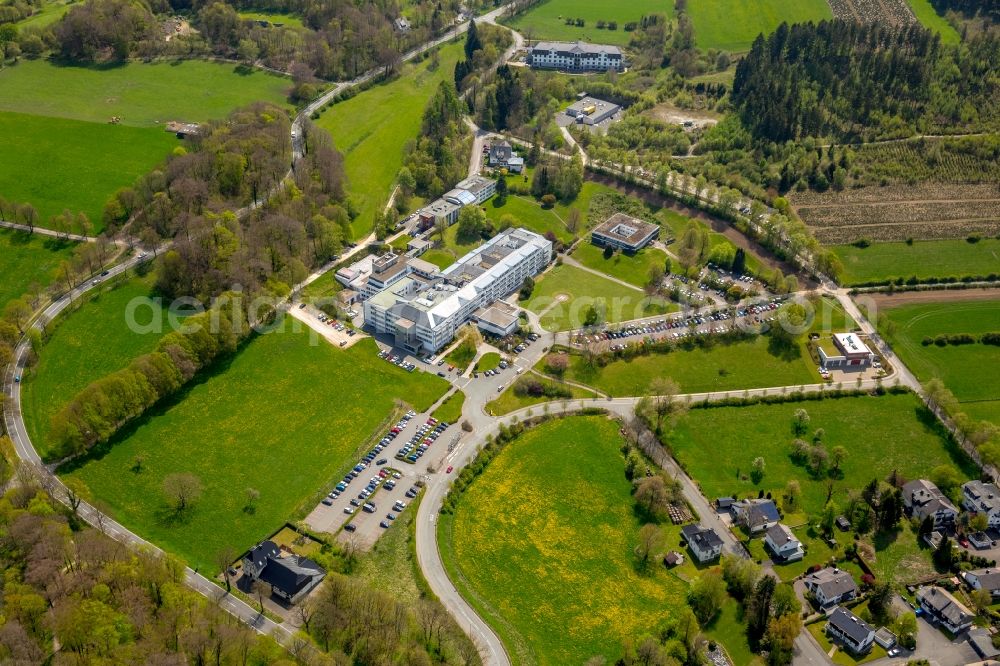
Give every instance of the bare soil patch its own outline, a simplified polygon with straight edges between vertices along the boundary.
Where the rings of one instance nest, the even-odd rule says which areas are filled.
[[[889,308],[907,305],[933,303],[945,301],[949,302],[972,301],[984,301],[995,300],[1000,302],[1000,288],[986,288],[982,289],[938,290],[926,290],[909,292],[864,294],[864,299],[870,299],[878,308]]]
[[[710,127],[718,122],[719,116],[711,111],[701,110],[683,109],[669,103],[664,103],[657,105],[645,112],[646,115],[656,120],[672,124],[682,125],[686,122],[692,123],[691,127],[703,128]]]

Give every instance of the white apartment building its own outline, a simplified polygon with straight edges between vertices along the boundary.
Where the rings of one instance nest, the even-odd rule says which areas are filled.
[[[393,336],[397,345],[416,353],[421,352],[434,353],[448,343],[463,324],[474,319],[492,304],[520,288],[525,278],[535,276],[547,266],[552,256],[552,243],[540,235],[524,229],[517,228],[505,230],[480,247],[470,252],[435,277],[413,272],[396,281],[364,303],[365,323],[380,334]]]
[[[624,71],[624,62],[621,50],[616,46],[593,44],[578,41],[574,43],[562,42],[543,42],[537,43],[530,51],[529,60],[532,67],[546,69],[557,69],[576,72],[589,71],[603,72],[609,70]]]

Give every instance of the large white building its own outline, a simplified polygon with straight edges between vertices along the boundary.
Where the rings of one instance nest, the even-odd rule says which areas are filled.
[[[542,41],[532,47],[529,56],[529,61],[532,67],[547,69],[557,69],[576,72],[589,71],[603,72],[609,70],[624,71],[624,61],[620,48],[609,45],[592,44],[578,41],[574,43],[562,42],[546,42]]]
[[[535,276],[543,270],[552,258],[552,243],[539,234],[519,228],[505,230],[478,248],[470,252],[440,273],[431,276],[412,270],[364,303],[365,323],[380,334],[393,336],[396,345],[414,352],[434,353],[448,343],[462,325],[471,320],[489,323],[497,318],[490,309],[491,305],[520,288],[526,278]]]
[[[457,220],[461,210],[465,206],[483,203],[496,193],[496,181],[482,176],[472,176],[456,184],[455,188],[446,193],[440,198],[432,202],[417,212],[420,221],[419,228],[424,231],[441,221],[448,225],[454,224]]]

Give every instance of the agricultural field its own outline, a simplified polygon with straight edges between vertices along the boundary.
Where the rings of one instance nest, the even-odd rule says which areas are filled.
[[[954,346],[922,345],[924,338],[953,334],[969,334],[977,337],[983,333],[1000,332],[1000,300],[962,300],[962,292],[941,294],[941,302],[893,306],[891,296],[880,302],[879,315],[883,314],[896,326],[890,339],[893,348],[907,366],[923,382],[935,377],[942,380],[960,402],[962,410],[975,418],[990,420],[1000,425],[1000,378],[995,370],[1000,367],[1000,347],[978,343]],[[975,296],[978,292],[970,292],[969,296]]]
[[[983,239],[975,243],[959,240],[913,241],[912,245],[902,242],[875,243],[866,248],[849,245],[839,245],[831,247],[841,261],[844,267],[840,280],[843,285],[853,285],[915,277],[919,279],[973,276],[986,276],[992,274],[1000,274],[1000,239]]]
[[[68,209],[73,215],[83,211],[92,224],[91,233],[99,233],[103,228],[102,213],[105,202],[118,188],[127,186],[162,162],[179,141],[172,135],[158,129],[114,125],[0,111],[0,142],[11,155],[17,155],[17,160],[0,160],[0,194],[12,202],[31,203],[39,214],[38,226],[46,228],[50,217]],[[80,234],[86,232],[74,223],[71,230]]]
[[[863,239],[873,242],[966,238],[972,236],[990,237],[1000,234],[1000,197],[994,184],[974,184],[966,185],[926,183],[914,186],[901,185],[852,189],[839,192],[795,194],[792,198],[793,205],[819,241],[825,244],[847,244]]]
[[[58,321],[38,355],[38,363],[26,378],[22,395],[24,417],[28,432],[40,455],[45,459],[49,449],[48,436],[51,418],[80,391],[92,382],[128,365],[132,359],[153,350],[160,338],[170,330],[166,310],[160,300],[155,298],[152,276],[140,279],[136,278],[104,288]],[[151,324],[156,316],[162,318],[163,329],[147,333],[133,332],[125,318],[130,304],[141,304],[135,308],[134,321],[141,324]]]
[[[678,383],[684,393],[698,393],[714,391],[740,391],[751,388],[798,385],[816,383],[819,379],[807,355],[797,346],[790,349],[774,350],[769,337],[759,336],[751,340],[731,343],[719,342],[708,348],[678,349],[668,353],[653,353],[637,356],[630,360],[615,360],[602,367],[590,367],[582,356],[573,354],[564,379],[586,385],[616,397],[640,396],[646,394],[654,378],[669,377]]]
[[[59,263],[70,258],[76,243],[64,242],[50,237],[35,235],[0,228],[0,274],[5,278],[0,283],[0,311],[8,301],[21,297],[30,291],[33,283],[44,289],[54,281]]]
[[[639,288],[632,288],[574,266],[563,265],[554,267],[538,280],[532,296],[524,305],[540,316],[541,325],[546,329],[559,331],[582,328],[589,308],[594,307],[601,315],[601,320],[606,323],[613,323],[662,314],[676,310],[677,306],[659,297],[650,299]]]
[[[630,0],[626,2],[610,3],[605,0],[548,0],[537,5],[509,22],[510,26],[534,40],[573,41],[585,41],[606,44],[628,45],[631,33],[625,30],[625,23],[639,21],[644,15],[659,13],[669,16],[673,14],[673,0]],[[617,30],[597,29],[597,21],[617,21]],[[583,19],[584,26],[566,25],[566,18]]]
[[[748,50],[759,33],[769,34],[783,22],[794,23],[815,22],[832,17],[830,7],[825,0],[689,0],[687,11],[694,25],[696,45],[702,49],[713,48],[737,52]]]
[[[605,259],[603,249],[585,241],[581,243],[576,247],[571,256],[583,265],[639,287],[643,287],[649,280],[650,271],[654,266],[663,271],[667,257],[663,251],[656,248],[644,248],[634,255],[628,255],[621,253],[616,253],[609,259]]]
[[[227,546],[239,553],[312,507],[334,477],[381,424],[392,415],[396,399],[406,399],[417,411],[426,409],[443,395],[447,382],[426,373],[408,373],[378,359],[374,342],[366,339],[343,351],[321,341],[313,345],[308,331],[284,326],[247,343],[238,354],[219,364],[170,403],[154,410],[109,445],[62,473],[85,482],[94,496],[106,502],[115,518],[139,534],[185,559],[190,566],[214,571],[215,554]],[[199,502],[181,514],[167,506],[162,487],[166,475],[189,472],[200,479],[203,489]],[[261,492],[253,511],[245,509],[247,487]],[[135,472],[137,456],[142,458],[141,468]]]
[[[233,109],[259,100],[281,105],[291,111],[292,107],[286,101],[291,85],[290,79],[256,70],[249,71],[234,65],[193,60],[171,63],[131,63],[110,68],[64,66],[43,60],[21,60],[16,66],[0,69],[0,110],[107,124],[113,115],[120,117],[122,126],[157,127],[170,120],[197,122],[223,118]]]
[[[880,23],[897,26],[907,25],[915,22],[916,18],[907,0],[829,0],[834,17],[850,21]]]
[[[636,573],[633,551],[642,522],[632,509],[631,486],[625,477],[617,424],[602,417],[569,417],[536,426],[508,445],[464,492],[453,515],[441,516],[438,536],[443,559],[460,592],[497,631],[515,663],[545,665],[580,663],[595,655],[605,655],[610,663],[622,655],[624,640],[655,632],[669,621],[672,611],[685,604],[686,584],[657,565],[646,576]]]
[[[824,429],[823,441],[828,451],[839,445],[847,450],[839,478],[834,479],[833,502],[843,502],[848,491],[860,489],[874,478],[883,479],[895,469],[906,479],[921,478],[937,465],[952,464],[967,478],[979,475],[969,460],[942,437],[939,424],[914,395],[908,393],[830,399],[780,404],[692,409],[669,433],[666,444],[708,497],[757,495],[760,489],[780,497],[789,479],[799,480],[802,490],[801,513],[816,514],[825,506],[828,480],[814,478],[805,467],[792,461],[790,454],[794,434],[791,427],[793,414],[799,408],[805,409],[810,417],[809,430]],[[753,460],[760,455],[765,461],[765,474],[757,484],[749,477]]]
[[[399,170],[403,163],[403,146],[418,136],[425,107],[441,82],[452,78],[456,62],[464,55],[461,44],[453,43],[441,47],[436,68],[433,58],[403,66],[400,76],[385,84],[378,85],[352,98],[336,104],[324,111],[316,123],[331,134],[338,149],[343,153],[349,191],[359,212],[352,224],[355,239],[366,237],[373,228],[375,214],[387,201]]]

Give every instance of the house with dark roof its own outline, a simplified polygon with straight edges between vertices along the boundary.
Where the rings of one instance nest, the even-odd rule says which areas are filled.
[[[945,589],[935,586],[925,586],[918,589],[916,595],[917,600],[921,607],[930,619],[939,624],[953,634],[960,634],[971,626],[974,614]]]
[[[953,524],[958,514],[958,510],[948,497],[932,482],[918,478],[903,485],[902,492],[904,508],[908,514],[922,522],[929,517],[933,520],[935,529],[946,525]]]
[[[875,639],[876,630],[847,609],[838,606],[830,616],[826,629],[827,634],[840,642],[851,652],[857,655],[865,654],[870,650]]]
[[[807,575],[803,579],[803,583],[807,590],[813,594],[821,607],[827,607],[853,600],[857,596],[858,590],[856,583],[850,573],[835,567],[829,567]]]
[[[772,500],[759,498],[738,501],[733,503],[730,508],[731,515],[736,523],[744,527],[752,534],[763,532],[780,522],[780,515],[776,506]]]
[[[801,560],[804,556],[804,551],[800,542],[786,525],[779,523],[767,529],[764,541],[766,547],[771,553],[775,561],[779,563],[787,563]]]
[[[488,156],[488,165],[492,168],[505,168],[514,173],[520,173],[524,166],[523,158],[520,158],[514,150],[510,143],[505,140],[501,140],[490,145]]]
[[[989,526],[994,527],[1000,526],[1000,490],[993,483],[985,483],[979,480],[973,480],[962,485],[963,498],[962,502],[965,509],[974,514],[982,513],[987,516]]]
[[[1000,649],[996,648],[993,643],[992,637],[986,629],[980,628],[974,628],[968,632],[968,641],[979,657],[985,660],[991,660],[1000,657]]]
[[[722,540],[714,530],[697,525],[686,525],[681,531],[683,537],[691,551],[699,562],[706,562],[718,558],[721,554],[723,544]]]
[[[988,591],[994,599],[1000,597],[1000,569],[994,568],[986,568],[963,572],[963,576],[967,584],[973,589],[978,590],[980,589]]]
[[[243,571],[250,583],[261,581],[270,585],[274,595],[279,597],[292,604],[298,603],[324,579],[327,572],[312,560],[289,553],[285,553],[272,541],[266,540],[251,549],[243,559]]]

